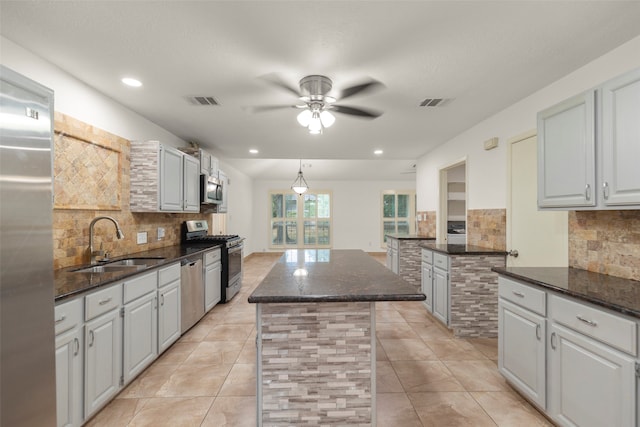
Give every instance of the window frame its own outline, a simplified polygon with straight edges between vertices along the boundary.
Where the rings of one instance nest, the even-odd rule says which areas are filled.
[[[331,249],[333,241],[333,195],[331,190],[320,190],[308,191],[301,195],[299,195],[290,190],[270,190],[268,193],[268,248],[274,250],[301,249]],[[282,221],[286,230],[286,222],[291,221],[296,223],[296,244],[287,244],[286,236],[283,236],[283,245],[274,244],[273,239],[273,224],[278,221]],[[329,195],[329,218],[318,218],[317,197],[321,195]],[[319,234],[318,221],[329,221],[329,232],[328,234],[329,244],[318,244]],[[314,217],[304,217],[305,209],[305,197],[311,195],[316,196],[316,208]],[[286,218],[286,205],[285,200],[288,195],[292,195],[296,196],[296,217]],[[274,195],[283,195],[283,202],[282,217],[273,217],[272,202]],[[315,243],[311,244],[305,244],[305,223],[315,221]]]
[[[395,233],[398,233],[398,222],[408,222],[409,228],[408,234],[416,234],[416,209],[417,203],[415,190],[382,190],[380,197],[380,235],[381,248],[386,248],[387,244],[385,237],[389,233],[385,231],[385,222],[389,222],[393,221],[395,224]],[[408,195],[409,204],[408,205],[408,217],[398,217],[398,195]],[[385,217],[385,209],[384,200],[386,195],[394,195],[395,204],[393,217]]]

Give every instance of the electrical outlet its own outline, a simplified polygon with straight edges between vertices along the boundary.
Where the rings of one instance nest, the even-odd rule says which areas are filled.
[[[165,237],[165,229],[162,227],[158,227],[157,230],[157,239],[160,240]]]
[[[137,235],[137,244],[146,244],[147,242],[147,232],[138,232]]]

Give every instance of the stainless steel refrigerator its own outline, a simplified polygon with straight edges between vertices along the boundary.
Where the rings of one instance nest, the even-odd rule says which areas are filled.
[[[53,258],[52,215],[53,91],[5,67],[0,65],[0,329],[0,369],[0,426],[56,426],[56,394],[55,371]]]

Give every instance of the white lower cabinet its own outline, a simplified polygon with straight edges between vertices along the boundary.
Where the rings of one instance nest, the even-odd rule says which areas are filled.
[[[532,401],[542,409],[546,409],[546,364],[545,347],[546,321],[542,316],[500,298],[498,307],[499,327],[499,361],[498,368],[500,373],[504,376]]]
[[[550,411],[552,418],[562,425],[567,426],[593,427],[608,426],[635,426],[636,404],[635,398],[636,380],[634,359],[596,341],[554,323],[550,329],[551,364],[550,377]]]
[[[448,272],[439,268],[435,267],[433,269],[433,315],[443,323],[448,326],[449,313]]]
[[[180,336],[181,329],[180,328],[181,315],[180,306],[180,281],[179,279],[161,287],[158,291],[158,354],[162,353],[174,343]]]
[[[638,320],[594,305],[516,280],[500,276],[499,281],[499,371],[511,384],[561,426],[580,427],[636,427],[640,425],[637,415],[640,384],[636,375]]]
[[[158,323],[156,284],[154,280],[153,285],[153,291],[129,303],[125,304],[124,308],[123,333],[123,380],[125,384],[129,382],[157,358],[158,352],[158,346],[157,321]]]
[[[55,343],[56,377],[57,427],[64,427],[81,426],[83,419],[82,394],[83,386],[83,337],[82,300],[78,299],[55,307],[56,334]]]
[[[429,312],[433,312],[433,287],[432,270],[432,266],[424,262],[422,264],[421,287],[421,291],[425,294],[426,298],[423,303]]]
[[[205,312],[211,310],[221,299],[221,254],[220,249],[215,249],[204,254],[205,268],[205,275],[204,279],[205,287]]]
[[[114,396],[120,390],[120,380],[122,369],[122,327],[119,307],[90,321],[85,324],[85,376],[84,380],[85,410],[85,420],[91,416]]]

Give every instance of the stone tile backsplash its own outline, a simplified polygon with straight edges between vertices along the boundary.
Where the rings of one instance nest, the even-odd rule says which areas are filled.
[[[111,216],[119,223],[125,236],[122,240],[116,239],[115,228],[110,221],[99,221],[94,228],[94,249],[100,248],[109,253],[111,257],[115,257],[176,244],[180,243],[180,224],[187,219],[209,219],[203,214],[133,213],[129,211],[129,200],[130,176],[129,163],[130,143],[126,140],[60,113],[55,113],[55,129],[58,134],[72,135],[75,139],[107,147],[120,153],[120,193],[121,197],[120,206],[109,210],[79,209],[71,207],[67,209],[55,208],[53,212],[54,269],[89,263],[90,256],[88,251],[89,239],[89,224],[96,216]],[[95,164],[91,167],[96,170],[85,170],[82,163],[78,163],[77,179],[54,181],[54,194],[61,195],[69,186],[74,187],[68,192],[82,191],[97,194],[112,184],[103,182],[99,179],[85,179],[90,175],[105,175]],[[137,232],[147,232],[147,244],[137,245]],[[165,236],[159,241],[157,237],[157,227],[165,228]],[[75,147],[66,146],[65,158],[73,157],[73,153],[67,152]],[[77,150],[83,150],[82,144],[76,144]],[[65,143],[62,139],[57,143]]]
[[[417,213],[417,234],[421,236],[432,238],[436,238],[436,211],[421,211]]]
[[[469,209],[467,212],[467,244],[498,250],[506,250],[506,209]]]
[[[625,210],[621,211],[575,211],[569,212],[569,266],[609,275],[636,280],[640,280],[640,210]]]

